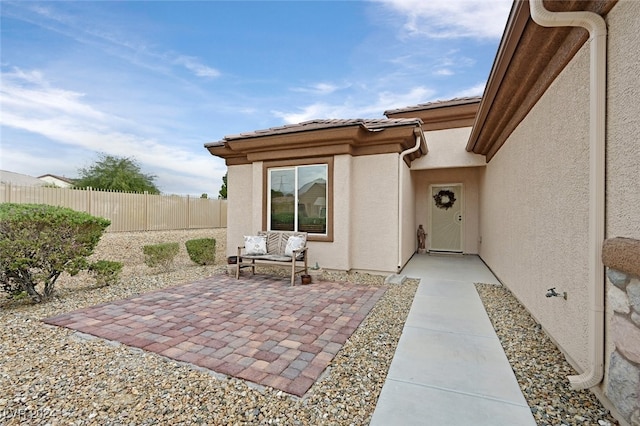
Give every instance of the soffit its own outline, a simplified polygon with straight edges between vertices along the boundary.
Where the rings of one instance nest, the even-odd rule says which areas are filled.
[[[227,165],[249,164],[256,161],[267,161],[347,154],[355,156],[388,153],[399,153],[415,145],[416,135],[422,136],[421,149],[405,157],[407,165],[414,159],[426,154],[426,149],[419,119],[400,119],[315,120],[297,124],[278,127],[235,135],[226,136],[223,140],[205,145],[211,154],[225,159]]]
[[[531,19],[528,0],[515,0],[489,78],[473,127],[466,150],[485,155],[488,163],[502,146],[510,135],[542,96],[559,74],[588,39],[588,31],[578,27],[541,27]],[[543,4],[548,10],[556,12],[569,11],[590,11],[605,16],[618,0],[596,0],[590,1],[578,0],[548,1]]]

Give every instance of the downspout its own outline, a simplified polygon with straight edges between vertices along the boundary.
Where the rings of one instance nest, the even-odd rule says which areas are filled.
[[[530,0],[530,8],[531,16],[536,23],[542,26],[578,26],[589,30],[590,54],[590,83],[589,170],[589,300],[590,304],[589,321],[590,332],[589,341],[589,368],[580,375],[567,377],[573,389],[586,389],[597,385],[603,380],[604,340],[604,267],[601,259],[602,245],[605,235],[605,141],[606,69],[606,42],[607,30],[605,20],[599,15],[592,12],[551,12],[545,9],[542,0]]]
[[[398,180],[398,254],[397,273],[402,269],[402,226],[403,194],[402,181],[403,173],[403,164],[405,156],[415,152],[419,149],[422,141],[421,133],[414,130],[414,133],[416,140],[415,146],[406,150],[401,152],[399,159]]]

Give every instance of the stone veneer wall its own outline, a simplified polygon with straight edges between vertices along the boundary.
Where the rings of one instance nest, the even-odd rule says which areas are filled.
[[[640,240],[624,238],[613,238],[605,241],[603,245],[603,261],[607,269],[607,276],[611,284],[608,291],[607,300],[614,313],[611,327],[612,333],[611,337],[615,345],[615,349],[610,357],[609,372],[606,393],[608,397],[618,410],[631,425],[640,426]]]

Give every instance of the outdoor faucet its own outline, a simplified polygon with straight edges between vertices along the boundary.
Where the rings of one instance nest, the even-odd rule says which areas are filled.
[[[547,291],[546,296],[547,298],[554,297],[563,297],[566,301],[567,297],[567,293],[565,292],[562,293],[564,294],[560,294],[555,291],[555,287],[548,289],[548,293]]]

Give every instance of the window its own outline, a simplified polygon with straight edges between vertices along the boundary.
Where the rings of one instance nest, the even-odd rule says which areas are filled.
[[[329,188],[328,181],[330,172],[328,164],[314,164],[310,165],[300,165],[267,168],[268,189],[267,206],[267,222],[269,230],[280,230],[305,232],[319,236],[328,236],[328,212],[327,205],[329,198]]]

